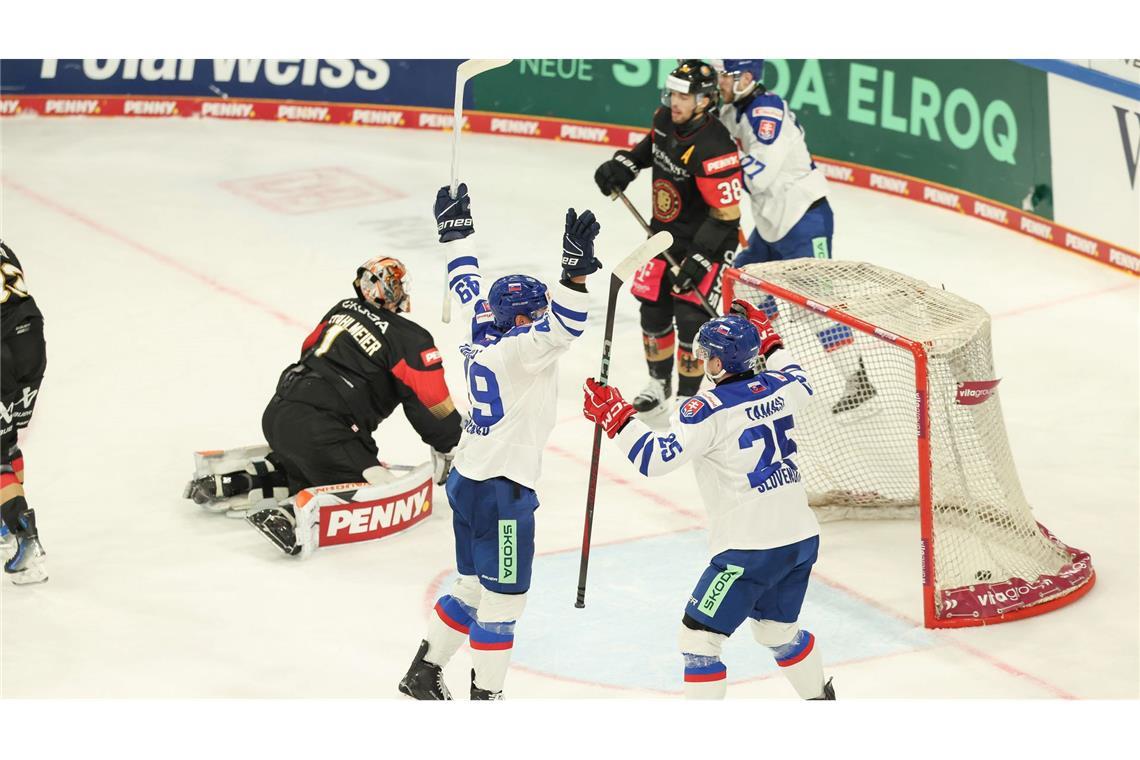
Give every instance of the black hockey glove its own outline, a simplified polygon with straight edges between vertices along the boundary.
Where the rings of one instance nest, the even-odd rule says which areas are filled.
[[[457,198],[452,199],[450,195],[450,187],[444,186],[438,191],[434,206],[434,213],[437,223],[437,229],[441,244],[466,237],[474,232],[472,216],[470,210],[470,197],[465,183],[459,183],[457,190]]]
[[[585,210],[580,216],[571,208],[567,210],[561,260],[564,281],[574,277],[589,275],[602,268],[602,264],[594,257],[594,241],[600,230],[600,225],[596,220],[592,211]]]
[[[595,173],[594,178],[601,192],[609,197],[618,191],[624,191],[629,184],[635,179],[640,170],[629,151],[620,150],[615,153],[613,158],[600,165]]]
[[[677,272],[670,270],[670,276],[673,282],[673,292],[681,294],[691,290],[702,282],[714,265],[703,254],[694,252],[688,255],[681,263]]]

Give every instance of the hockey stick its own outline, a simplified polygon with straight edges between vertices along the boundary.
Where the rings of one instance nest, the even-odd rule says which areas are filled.
[[[601,366],[599,380],[602,385],[607,384],[615,317],[616,302],[622,286],[641,268],[657,255],[667,249],[674,242],[671,233],[662,231],[655,234],[636,248],[612,270],[608,297]],[[595,426],[586,504],[585,522],[576,603],[575,608],[584,608],[585,592],[600,455],[602,428],[599,424]]]
[[[615,197],[620,198],[627,208],[634,216],[648,236],[652,234],[651,228],[636,208],[623,192],[618,190]],[[720,316],[712,306],[704,294],[694,285],[693,290],[705,311],[713,318]],[[679,271],[679,266],[675,260],[668,251],[661,251],[670,267],[674,272]]]
[[[451,166],[450,195],[453,200],[457,197],[458,179],[458,160],[459,136],[462,130],[462,119],[463,97],[466,82],[478,74],[506,65],[514,59],[469,59],[459,64],[456,70],[456,77],[453,116],[454,114]],[[442,321],[449,324],[451,316],[451,297],[448,277],[445,270],[445,289],[442,314]]]

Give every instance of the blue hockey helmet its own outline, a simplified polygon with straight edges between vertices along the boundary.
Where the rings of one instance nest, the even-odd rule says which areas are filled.
[[[745,95],[762,82],[764,63],[764,59],[712,59],[712,65],[718,74],[732,76],[734,80],[733,87],[733,93],[735,98]],[[739,88],[739,76],[744,73],[751,73],[753,83],[743,88]]]
[[[760,340],[756,327],[743,316],[733,314],[715,318],[705,323],[698,332],[695,341],[696,357],[704,361],[714,357],[721,361],[723,369],[716,375],[706,373],[711,380],[719,380],[727,374],[740,374],[752,370],[759,354]]]
[[[519,315],[525,315],[533,321],[539,319],[549,306],[548,288],[541,281],[526,275],[514,274],[501,277],[492,284],[487,297],[493,315],[496,328],[505,331],[515,327],[515,318]]]
[[[745,72],[751,73],[755,81],[760,81],[763,75],[764,59],[714,59],[713,64],[718,73],[735,76]]]

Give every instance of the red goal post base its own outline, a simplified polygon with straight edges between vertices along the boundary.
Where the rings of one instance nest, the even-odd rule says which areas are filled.
[[[1083,596],[1095,585],[1095,573],[1088,553],[1065,545],[1041,524],[1036,523],[1043,536],[1069,556],[1070,560],[1055,574],[1041,575],[1031,581],[1015,577],[994,583],[983,582],[936,591],[934,584],[933,559],[930,549],[933,543],[931,444],[927,380],[927,350],[923,343],[885,330],[831,306],[814,301],[778,285],[735,268],[727,268],[724,275],[722,307],[727,314],[739,284],[745,284],[909,352],[914,359],[915,375],[916,439],[918,455],[918,486],[922,563],[924,626],[932,629],[977,626],[1008,622],[1049,612],[1071,603]]]

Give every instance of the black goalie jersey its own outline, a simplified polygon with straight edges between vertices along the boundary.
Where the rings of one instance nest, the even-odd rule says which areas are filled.
[[[300,362],[286,370],[279,385],[286,398],[350,416],[354,423],[369,434],[401,404],[410,423],[423,440],[438,451],[450,451],[460,438],[460,416],[455,409],[445,382],[442,357],[430,333],[418,324],[399,314],[373,307],[360,298],[342,300],[328,312],[304,342]],[[290,373],[313,373],[320,375],[324,382],[290,382]]]
[[[650,226],[654,232],[668,230],[676,239],[693,240],[698,229],[708,216],[710,208],[723,208],[737,205],[743,192],[740,164],[736,145],[725,127],[714,118],[705,117],[702,124],[688,132],[673,125],[669,108],[659,108],[654,115],[651,132],[631,151],[634,162],[642,168],[652,166],[652,194],[653,216]]]

